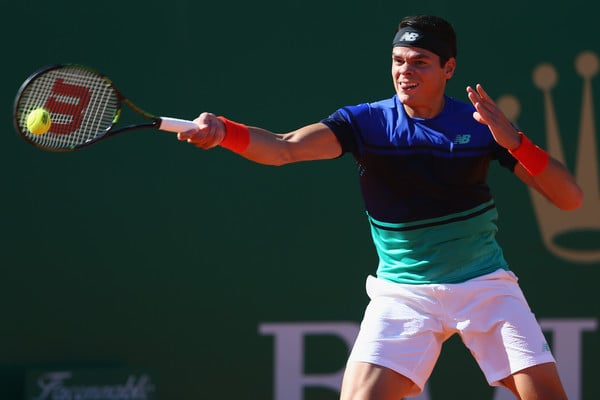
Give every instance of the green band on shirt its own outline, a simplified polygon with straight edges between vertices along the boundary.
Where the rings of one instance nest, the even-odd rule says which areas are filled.
[[[399,283],[416,284],[439,283],[457,283],[498,270],[509,268],[495,237],[497,230],[497,212],[493,200],[469,210],[437,218],[406,223],[388,223],[376,220],[369,216],[372,237],[379,257],[377,274],[379,278]]]

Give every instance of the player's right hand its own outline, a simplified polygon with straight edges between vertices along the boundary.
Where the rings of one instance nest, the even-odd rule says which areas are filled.
[[[191,130],[184,132],[179,132],[177,135],[178,140],[187,142],[203,149],[209,149],[218,146],[224,139],[226,131],[224,123],[215,114],[204,112],[197,117],[194,121],[197,125],[196,129]]]

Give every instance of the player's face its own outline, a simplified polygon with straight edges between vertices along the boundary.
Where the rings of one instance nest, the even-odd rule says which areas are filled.
[[[455,59],[451,58],[444,67],[440,66],[439,56],[432,52],[418,47],[394,47],[392,54],[392,75],[395,89],[398,96],[410,116],[426,118],[432,118],[442,110],[444,101],[443,96],[447,80],[452,77],[455,67]]]

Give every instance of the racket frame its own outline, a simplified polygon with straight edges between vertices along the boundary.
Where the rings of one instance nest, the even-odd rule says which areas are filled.
[[[106,138],[111,137],[124,132],[145,129],[157,129],[172,132],[180,132],[195,129],[196,125],[191,121],[174,118],[156,116],[142,109],[121,93],[121,92],[110,78],[104,74],[96,70],[83,65],[67,63],[65,64],[54,64],[43,67],[39,69],[32,74],[23,82],[18,91],[13,106],[13,121],[15,128],[22,138],[32,145],[45,151],[60,152],[72,151],[84,148],[96,143]],[[56,147],[46,146],[33,140],[22,128],[22,117],[19,109],[20,101],[24,93],[35,80],[40,76],[54,70],[62,68],[74,68],[84,70],[104,80],[113,92],[116,98],[116,106],[113,119],[108,128],[98,133],[91,139],[85,142],[65,147]],[[119,127],[115,126],[120,120],[123,109],[123,104],[125,104],[132,110],[139,115],[148,120],[148,122],[142,123],[135,123]],[[45,105],[37,105],[42,108]]]

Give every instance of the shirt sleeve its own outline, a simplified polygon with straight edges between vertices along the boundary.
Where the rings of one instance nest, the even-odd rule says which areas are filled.
[[[342,154],[350,152],[351,153],[355,153],[357,149],[357,145],[353,125],[351,121],[349,112],[342,109],[338,110],[328,117],[320,121],[322,123],[331,129],[337,138],[342,148]]]
[[[496,143],[497,149],[496,154],[496,158],[501,165],[509,170],[514,173],[514,170],[517,163],[517,160],[511,155],[507,149],[497,144]]]

